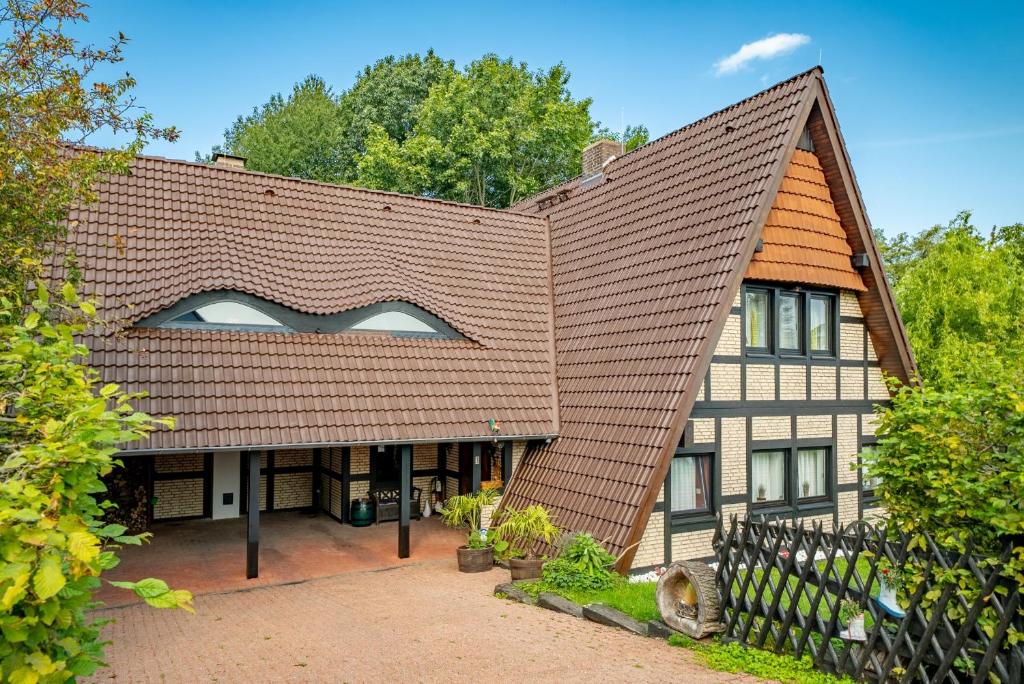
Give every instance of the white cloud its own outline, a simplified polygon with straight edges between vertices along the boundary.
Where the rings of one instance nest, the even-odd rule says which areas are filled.
[[[736,52],[720,60],[715,64],[716,72],[718,76],[734,73],[753,61],[771,59],[791,52],[801,46],[810,42],[811,38],[805,34],[789,33],[779,33],[760,40],[742,45]]]

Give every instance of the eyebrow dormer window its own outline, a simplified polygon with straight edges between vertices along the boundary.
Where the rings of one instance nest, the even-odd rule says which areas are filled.
[[[235,301],[219,301],[199,307],[172,320],[172,322],[186,324],[203,323],[215,325],[236,326],[252,326],[282,328],[286,327],[274,318],[254,308]]]
[[[436,315],[410,302],[397,300],[380,302],[331,314],[316,314],[300,311],[287,306],[242,292],[225,290],[192,294],[172,306],[138,321],[136,327],[187,328],[203,330],[229,330],[280,333],[331,333],[360,332],[389,334],[398,337],[413,337],[443,339],[464,339],[462,334]]]
[[[404,333],[437,333],[438,331],[420,319],[401,311],[385,311],[371,316],[351,326],[351,330],[382,331]]]

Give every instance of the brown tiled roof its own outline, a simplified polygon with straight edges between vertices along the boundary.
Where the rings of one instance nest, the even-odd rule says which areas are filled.
[[[537,502],[551,508],[560,524],[569,529],[590,531],[619,553],[639,539],[704,371],[711,344],[718,335],[753,250],[755,234],[763,223],[808,110],[820,70],[814,69],[612,161],[598,185],[567,183],[515,207],[548,213],[551,224],[561,436],[524,461],[505,496],[506,506]]]
[[[794,152],[761,234],[764,250],[755,253],[744,276],[749,279],[800,283],[840,288],[862,292],[866,290],[860,275],[851,265],[852,250],[834,205],[821,163],[813,152],[798,149]]]
[[[179,448],[471,437],[488,434],[487,419],[501,420],[504,435],[547,435],[558,431],[553,385],[552,320],[547,226],[543,218],[159,158],[139,157],[129,176],[115,177],[99,189],[99,203],[73,213],[72,246],[78,255],[85,286],[100,297],[108,317],[137,321],[196,293],[214,290],[241,291],[310,314],[331,314],[383,301],[399,300],[414,303],[455,327],[467,340],[400,339],[372,333],[304,334],[246,333],[129,328],[123,338],[91,341],[104,379],[151,392],[142,409],[179,417],[178,430],[160,433],[141,448]]]

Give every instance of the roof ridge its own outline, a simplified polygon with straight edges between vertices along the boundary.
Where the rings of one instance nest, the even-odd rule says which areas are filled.
[[[817,65],[811,68],[780,81],[752,95],[713,112],[620,155],[615,158],[614,162],[619,162],[623,159],[638,152],[682,133],[708,120],[725,113],[730,110],[744,105],[753,100],[811,74],[817,72],[819,78],[823,73],[823,67]],[[582,173],[580,175],[544,190],[522,200],[516,204],[524,204],[553,192],[582,178]]]
[[[453,206],[461,208],[479,210],[488,213],[509,214],[537,221],[538,217],[536,214],[508,209],[502,209],[443,199],[430,198],[406,193],[368,188],[342,183],[333,183],[242,168],[219,166],[215,164],[147,154],[135,154],[134,159],[150,160],[231,173],[240,173],[323,187],[349,190],[365,194],[413,200],[428,204]],[[105,151],[105,148],[81,144],[71,146],[77,149],[95,151]]]

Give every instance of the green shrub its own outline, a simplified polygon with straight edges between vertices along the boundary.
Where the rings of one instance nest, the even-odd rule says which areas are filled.
[[[807,655],[798,660],[792,657],[754,648],[746,648],[736,642],[724,644],[717,640],[707,643],[702,643],[680,634],[674,634],[667,639],[670,645],[689,649],[695,652],[699,661],[708,668],[724,672],[742,672],[789,684],[833,684],[851,682],[847,677],[840,678],[815,670],[812,659]]]
[[[610,589],[624,580],[609,568],[617,559],[588,533],[576,533],[564,548],[559,557],[545,564],[540,583],[549,590],[561,591],[568,590],[588,591]]]

